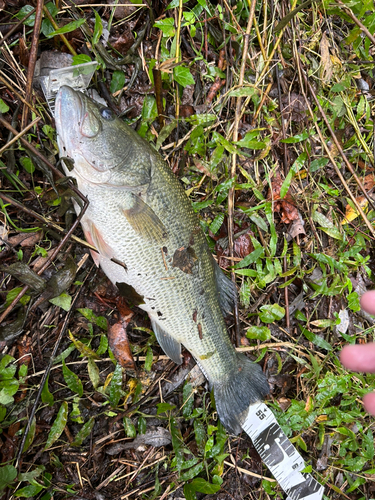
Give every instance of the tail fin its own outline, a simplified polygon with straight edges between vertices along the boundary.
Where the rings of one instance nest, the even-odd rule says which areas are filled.
[[[252,362],[243,354],[237,353],[237,364],[224,380],[218,381],[213,383],[216,406],[220,421],[229,432],[236,435],[242,431],[241,426],[247,415],[248,408],[251,404],[262,401],[269,392],[269,388],[267,380],[260,366]]]

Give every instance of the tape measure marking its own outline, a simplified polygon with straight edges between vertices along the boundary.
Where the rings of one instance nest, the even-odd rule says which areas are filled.
[[[254,445],[262,459],[282,488],[289,495],[287,500],[321,500],[323,495],[324,489],[312,476],[306,473],[300,473],[305,467],[304,460],[282,430],[271,410],[263,403],[258,403],[249,407],[249,411],[246,419],[242,427],[252,440]]]

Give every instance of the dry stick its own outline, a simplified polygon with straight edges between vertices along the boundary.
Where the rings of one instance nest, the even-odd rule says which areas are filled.
[[[239,87],[243,85],[246,62],[249,43],[249,38],[255,11],[256,1],[252,0],[250,7],[250,13],[243,45],[243,55],[241,65],[239,80]],[[230,257],[234,258],[234,196],[235,190],[233,185],[228,192],[228,234]],[[233,132],[233,140],[235,143],[238,139],[238,130],[241,113],[241,106],[242,98],[238,96],[236,106],[234,127]],[[240,344],[240,335],[239,320],[238,305],[235,303],[234,311],[236,338],[236,343],[238,347]],[[237,154],[233,153],[232,157],[231,174],[231,178],[233,183],[236,175]],[[231,272],[231,279],[235,284],[236,278],[234,269]]]
[[[306,75],[303,73],[304,80],[307,85],[312,96],[319,110],[335,144],[339,153],[344,161],[348,169],[353,176],[358,185],[358,186],[368,201],[371,207],[375,210],[375,207],[373,201],[366,191],[361,181],[357,175],[353,167],[347,158],[332,128],[326,115],[323,110],[317,97],[308,80]],[[357,201],[354,202],[361,215],[365,216],[364,212],[360,207]],[[353,202],[355,199],[353,196]]]
[[[284,30],[284,27],[280,32],[279,36],[276,41],[270,55],[266,61],[263,69],[260,76],[259,77],[255,84],[255,86],[259,86],[258,85],[261,81],[267,72],[269,68],[269,66],[277,49],[281,42]],[[291,8],[292,10],[295,6],[297,0],[293,0],[293,2]]]
[[[337,148],[349,169],[356,179],[359,186],[368,200],[368,196],[349,162],[346,157],[339,143],[319,102],[311,86],[308,81],[307,76],[302,71],[300,65],[300,61],[298,57],[296,57],[297,66],[298,70],[301,89],[302,92],[311,117],[314,119],[314,114],[306,95],[302,84],[304,79],[305,83],[311,94],[318,108],[335,143]],[[369,221],[366,215],[362,209],[351,191],[335,161],[329,148],[326,143],[319,127],[317,123],[314,124],[322,144],[338,176],[344,187],[364,221],[374,238],[375,236],[375,230]],[[298,53],[295,47],[295,53]]]
[[[28,68],[27,75],[26,87],[26,91],[25,98],[26,102],[30,102],[32,94],[32,87],[36,62],[37,58],[39,40],[39,36],[42,19],[43,7],[44,0],[37,0],[34,28],[32,38]],[[21,124],[21,129],[25,128],[28,119],[29,111],[28,106],[24,106],[23,109]]]
[[[35,8],[28,13],[28,14],[12,27],[6,35],[4,35],[0,41],[0,47],[13,33],[17,31],[17,30],[31,15],[35,13]]]
[[[181,30],[182,14],[183,4],[182,0],[179,0],[178,15],[177,23],[176,42],[176,50],[175,61],[177,65],[179,63],[180,55],[180,36]],[[180,102],[179,99],[179,85],[177,81],[176,84],[176,99],[175,114],[177,122],[177,127],[178,127],[179,111]],[[177,140],[178,138],[178,128],[177,129]]]
[[[8,203],[23,211],[29,215],[45,224],[55,230],[63,234],[67,234],[65,230],[54,222],[50,221],[36,212],[24,206],[20,203],[11,197],[4,194],[0,192],[0,198],[7,203]],[[84,240],[72,234],[71,237],[72,240],[81,245],[86,247],[91,250],[98,251],[95,247]]]
[[[0,74],[0,82],[4,84],[17,98],[27,106],[36,114],[38,114],[37,110],[32,106],[32,104],[27,102],[12,86],[9,82],[7,82]]]
[[[18,452],[15,466],[17,467],[20,466],[21,457],[28,433],[37,409],[38,403],[40,399],[43,388],[46,381],[50,372],[59,346],[63,337],[63,335],[66,329],[72,312],[75,304],[82,290],[85,283],[90,275],[92,270],[94,266],[92,266],[84,281],[73,299],[71,306],[64,320],[63,324],[61,328],[60,333],[56,342],[52,353],[50,357],[48,365],[43,375],[36,398],[29,416],[27,424],[24,430],[23,437]]]
[[[0,149],[0,155],[15,142],[21,137],[31,128],[42,118],[40,117],[38,117],[32,121],[26,128],[11,139],[7,144]]]
[[[152,70],[154,79],[155,95],[157,107],[159,124],[161,130],[164,126],[164,117],[163,102],[162,85],[162,81],[161,72],[159,68],[155,66]]]
[[[61,39],[73,56],[77,55],[76,51],[74,49],[70,43],[67,39],[64,34],[59,34],[59,35]],[[47,6],[43,6],[43,10],[45,14],[48,18],[55,30],[59,30],[59,27],[54,19],[46,7]]]
[[[370,40],[371,41],[374,46],[375,44],[375,39],[374,37],[366,27],[353,13],[349,7],[344,4],[341,0],[336,0],[336,2],[346,13],[353,21],[365,34]]]

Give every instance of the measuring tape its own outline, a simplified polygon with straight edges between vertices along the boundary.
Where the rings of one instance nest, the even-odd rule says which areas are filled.
[[[305,467],[304,460],[282,430],[271,410],[263,403],[258,403],[250,406],[246,419],[242,426],[243,430],[248,434],[263,461],[283,489],[288,495],[287,500],[321,500],[325,489],[310,474],[301,472]],[[54,114],[54,103],[58,89],[63,85],[68,85],[75,90],[86,90],[97,64],[94,60],[90,63],[52,70],[49,75],[41,78],[41,85],[52,114]]]
[[[313,478],[310,474],[301,472],[305,467],[304,460],[282,430],[271,410],[263,403],[259,403],[250,406],[248,414],[245,421],[242,426],[243,430],[247,433],[265,464],[283,489],[288,495],[287,500],[321,500],[324,492],[324,487]]]

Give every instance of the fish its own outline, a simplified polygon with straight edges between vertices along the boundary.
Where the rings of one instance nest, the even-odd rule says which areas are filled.
[[[262,401],[269,392],[268,382],[260,366],[252,362],[242,353],[237,353],[229,338],[224,317],[232,310],[237,299],[237,287],[222,271],[213,257],[196,214],[181,184],[158,152],[110,109],[94,101],[86,95],[67,86],[62,86],[58,92],[55,104],[55,120],[60,156],[72,158],[74,169],[66,169],[66,174],[76,180],[78,189],[89,199],[89,205],[81,221],[85,237],[99,252],[91,252],[95,262],[119,289],[132,287],[138,299],[138,307],[148,313],[153,331],[163,351],[177,364],[182,364],[181,345],[185,347],[195,359],[213,390],[217,412],[223,426],[234,435],[239,434],[250,405]],[[80,213],[80,208],[76,203],[76,212]]]

